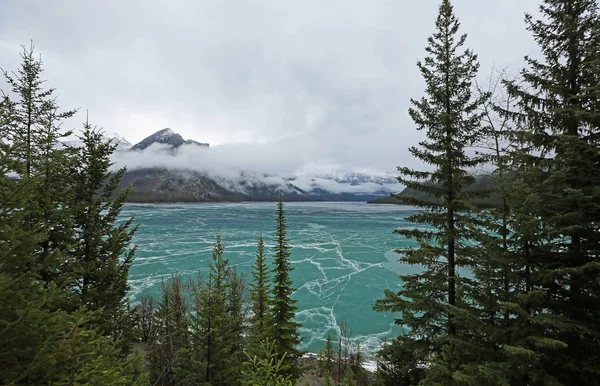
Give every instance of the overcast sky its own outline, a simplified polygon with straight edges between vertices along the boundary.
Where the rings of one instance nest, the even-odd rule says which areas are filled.
[[[425,55],[426,38],[433,32],[439,0],[400,1],[396,0],[260,0],[0,0],[0,68],[15,69],[19,62],[19,46],[33,39],[37,52],[42,54],[48,86],[56,87],[59,104],[64,108],[80,107],[83,111],[72,125],[84,121],[86,108],[92,123],[123,136],[133,143],[162,128],[169,127],[183,136],[214,145],[232,143],[262,143],[261,153],[277,145],[281,157],[291,154],[302,162],[370,168],[391,171],[399,164],[413,164],[407,149],[421,138],[408,116],[409,99],[423,96],[423,82],[415,63]],[[514,73],[522,67],[524,55],[536,52],[536,46],[524,23],[525,12],[536,13],[536,0],[454,0],[455,11],[468,35],[467,45],[480,55],[482,81],[488,78],[492,67],[509,66]]]

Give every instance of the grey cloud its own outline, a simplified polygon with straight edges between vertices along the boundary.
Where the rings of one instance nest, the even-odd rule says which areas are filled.
[[[33,39],[44,60],[49,85],[57,87],[58,102],[65,108],[81,107],[90,111],[90,121],[135,142],[164,127],[171,127],[185,137],[213,144],[229,144],[222,149],[254,148],[260,155],[239,154],[266,170],[285,169],[290,172],[309,164],[346,165],[392,171],[399,164],[414,165],[407,148],[422,138],[408,117],[409,99],[423,96],[423,83],[415,63],[424,56],[426,40],[433,30],[439,0],[426,0],[417,2],[338,0],[281,1],[205,0],[71,0],[35,1],[3,0],[0,6],[0,67],[17,68],[19,47]],[[525,54],[536,52],[535,44],[524,26],[523,13],[536,11],[536,1],[505,0],[501,1],[457,0],[455,6],[464,32],[470,34],[466,44],[477,52],[482,63],[481,78],[487,77],[492,65],[519,67]],[[84,119],[80,114],[70,125],[75,126]],[[272,165],[267,156],[273,157],[281,167]],[[214,162],[228,162],[218,156]]]

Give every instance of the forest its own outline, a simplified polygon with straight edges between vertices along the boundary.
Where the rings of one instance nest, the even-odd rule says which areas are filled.
[[[32,46],[22,48],[20,67],[14,71],[2,69],[5,82],[0,109],[0,384],[73,385],[506,385],[597,385],[600,378],[600,12],[597,0],[540,0],[540,20],[526,14],[524,26],[536,40],[540,53],[525,57],[525,65],[516,76],[500,70],[489,82],[482,82],[477,54],[471,50],[450,0],[442,0],[424,58],[417,63],[425,84],[424,94],[411,100],[410,117],[426,138],[408,150],[424,167],[420,170],[399,165],[398,180],[411,194],[394,195],[396,202],[420,209],[407,219],[415,226],[391,230],[389,236],[414,240],[416,247],[397,250],[399,261],[424,268],[416,274],[399,276],[400,291],[387,290],[373,305],[374,312],[393,313],[403,333],[385,344],[377,354],[377,372],[369,373],[362,367],[363,355],[346,344],[349,326],[342,326],[343,336],[330,338],[313,361],[297,348],[301,342],[290,260],[293,249],[288,238],[283,194],[274,208],[275,247],[266,251],[264,238],[259,238],[251,277],[245,278],[224,257],[222,235],[216,233],[209,273],[185,279],[176,273],[163,280],[159,300],[147,296],[134,305],[128,297],[128,272],[135,258],[135,218],[123,219],[121,213],[129,192],[118,188],[124,169],[114,171],[111,156],[117,145],[104,139],[101,131],[86,119],[79,131],[82,147],[59,146],[61,139],[73,133],[61,125],[79,112],[60,109],[56,101],[56,90],[45,85],[42,61]]]

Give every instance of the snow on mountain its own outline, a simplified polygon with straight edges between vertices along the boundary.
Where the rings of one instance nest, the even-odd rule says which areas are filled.
[[[357,185],[367,183],[372,183],[382,185],[397,184],[398,182],[395,175],[390,173],[373,171],[368,173],[362,172],[334,173],[317,175],[316,174],[315,178],[330,180],[345,184]]]
[[[154,133],[133,146],[132,146],[131,150],[137,151],[141,151],[149,147],[154,144],[159,144],[168,145],[174,149],[180,146],[185,143],[185,141],[182,136],[177,133],[173,132],[170,128],[165,128]]]
[[[105,141],[110,140],[117,144],[116,151],[124,151],[129,150],[132,146],[130,142],[116,133],[102,133],[102,136]],[[71,147],[83,147],[83,141],[76,137],[69,137],[59,142],[57,145],[58,148]]]
[[[164,129],[160,130],[149,136],[145,138],[140,142],[131,147],[131,150],[137,151],[141,151],[149,147],[154,144],[168,145],[172,149],[176,149],[185,144],[191,145],[191,144],[200,146],[205,147],[209,147],[209,144],[205,143],[201,143],[197,141],[189,139],[184,141],[183,137],[179,134],[174,132],[169,128]]]

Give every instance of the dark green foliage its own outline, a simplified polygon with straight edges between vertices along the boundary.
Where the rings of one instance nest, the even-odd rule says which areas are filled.
[[[420,343],[406,336],[399,336],[396,340],[388,343],[377,353],[378,361],[378,368],[377,373],[378,377],[384,385],[416,385],[425,377],[428,351],[427,348],[423,349]]]
[[[74,267],[70,252],[80,241],[75,232],[74,190],[71,172],[77,150],[60,148],[58,141],[65,135],[60,132],[61,120],[72,116],[74,112],[59,113],[53,95],[54,89],[42,89],[42,62],[34,58],[33,51],[23,48],[23,63],[17,74],[3,73],[13,94],[3,96],[0,108],[0,254],[0,363],[0,384],[147,384],[139,356],[126,356],[118,346],[119,342],[108,335],[106,330],[97,330],[95,321],[102,319],[102,311],[85,309],[89,304],[73,304],[73,291],[69,284]],[[12,173],[19,178],[8,178]],[[122,301],[123,291],[118,301]]]
[[[212,261],[208,277],[191,283],[194,297],[193,309],[194,313],[191,317],[190,332],[190,347],[182,352],[180,366],[177,373],[183,383],[192,385],[201,384],[232,386],[240,384],[240,371],[243,360],[243,355],[245,327],[245,316],[243,295],[245,291],[245,280],[237,274],[235,268],[230,267],[227,259],[223,257],[224,248],[220,233],[217,238],[213,251]]]
[[[354,374],[352,370],[353,369],[349,369],[342,381],[341,384],[343,386],[356,386],[357,384],[354,378]]]
[[[130,247],[132,238],[138,227],[132,227],[133,218],[117,224],[124,203],[128,193],[127,189],[117,194],[116,191],[124,169],[111,173],[112,163],[110,157],[116,148],[116,144],[104,140],[100,132],[86,122],[80,137],[83,143],[74,158],[72,168],[69,174],[73,185],[73,203],[71,207],[75,232],[75,240],[69,254],[71,263],[67,273],[70,277],[73,290],[73,309],[84,305],[90,310],[101,310],[100,319],[95,322],[100,330],[105,334],[132,340],[132,322],[128,303],[125,296],[129,288],[127,282],[129,269],[133,261],[135,249]]]
[[[255,263],[253,266],[253,276],[254,282],[249,285],[250,289],[250,299],[252,303],[252,309],[253,315],[251,321],[251,344],[257,345],[265,339],[268,328],[268,318],[270,306],[270,279],[268,266],[265,259],[264,250],[264,243],[262,233],[259,238]]]
[[[335,386],[334,381],[331,375],[331,374],[328,373],[324,375],[324,386]]]
[[[243,380],[242,385],[247,386],[297,386],[300,380],[294,380],[290,375],[285,363],[286,353],[283,353],[275,351],[275,341],[269,342],[268,338],[261,343],[262,351],[261,355],[250,356],[246,352],[247,358],[243,365],[242,376]]]
[[[28,176],[32,174],[44,172],[48,166],[49,154],[57,151],[52,147],[58,139],[70,133],[60,134],[58,129],[61,121],[74,115],[76,111],[59,112],[55,100],[53,88],[43,89],[44,81],[41,77],[43,70],[42,60],[34,57],[33,42],[28,50],[24,45],[21,54],[22,63],[17,73],[10,73],[3,69],[2,71],[6,81],[14,95],[13,112],[12,118],[13,122],[11,131],[6,138],[22,144],[18,148],[17,157],[25,162],[19,171]],[[52,166],[60,166],[53,163]]]
[[[71,133],[61,133],[60,126],[62,121],[74,115],[75,111],[60,112],[56,103],[53,88],[46,89],[42,86],[45,81],[41,78],[43,71],[42,60],[35,58],[33,45],[28,49],[22,45],[22,64],[16,73],[2,70],[6,82],[12,94],[6,95],[4,110],[10,113],[10,120],[4,127],[3,137],[14,144],[12,156],[13,160],[12,171],[23,177],[36,176],[42,177],[31,181],[37,199],[26,202],[24,207],[28,213],[22,225],[23,229],[43,223],[48,232],[47,238],[40,241],[43,251],[37,257],[45,268],[40,273],[41,279],[48,283],[54,280],[60,287],[65,276],[62,271],[56,250],[66,251],[72,238],[72,222],[68,207],[71,200],[71,193],[69,186],[68,166],[71,161],[73,152],[68,149],[60,149],[56,147],[58,140]]]
[[[323,377],[331,376],[334,372],[334,355],[335,355],[334,351],[333,342],[331,336],[332,335],[328,335],[325,346],[326,347],[319,352],[319,365],[321,373]]]
[[[477,192],[490,191],[490,195],[481,197],[481,196],[470,198],[466,201],[470,204],[481,207],[489,207],[496,208],[502,205],[501,197],[498,191],[498,181],[494,177],[487,174],[472,174],[475,179],[473,184],[465,187],[467,193],[472,192]],[[368,201],[368,203],[383,204],[402,204],[401,200],[397,198],[398,195],[403,196],[409,196],[418,200],[428,202],[441,203],[441,201],[427,192],[424,192],[409,188],[405,188],[397,195],[392,195],[373,200]]]
[[[515,227],[520,227],[523,242],[521,266],[527,273],[525,290],[511,311],[528,317],[535,338],[509,348],[512,353],[527,350],[540,359],[542,372],[535,374],[523,373],[523,383],[528,379],[540,382],[545,378],[565,384],[590,385],[596,383],[600,373],[597,363],[600,358],[600,287],[597,279],[600,274],[598,220],[600,216],[600,147],[598,141],[600,130],[600,19],[597,1],[591,0],[544,0],[540,7],[542,20],[534,20],[530,14],[525,20],[542,52],[541,59],[527,58],[527,68],[522,71],[523,83],[507,82],[508,92],[516,98],[516,110],[503,112],[519,126],[523,151],[517,153],[524,172],[519,181],[521,202],[528,203],[520,207]]]
[[[289,242],[287,238],[287,231],[282,194],[280,194],[277,209],[277,215],[276,236],[274,250],[273,287],[271,291],[272,297],[272,303],[270,319],[271,327],[270,336],[274,341],[277,352],[282,353],[287,353],[284,363],[288,365],[292,360],[297,359],[300,353],[297,347],[301,340],[298,329],[301,325],[295,321],[295,313],[297,309],[296,302],[291,296],[294,291],[290,274],[293,269],[290,262]]]
[[[147,351],[147,358],[151,382],[160,385],[174,385],[181,379],[176,373],[180,353],[189,346],[190,334],[189,330],[188,310],[182,281],[178,274],[173,274],[169,281],[163,281],[161,285],[161,299],[156,311]]]
[[[395,323],[408,327],[409,331],[405,339],[392,342],[395,344],[410,344],[411,348],[423,353],[423,358],[433,358],[441,354],[443,346],[451,346],[453,357],[444,362],[450,373],[460,372],[459,364],[477,355],[477,347],[469,344],[470,334],[467,326],[470,303],[465,290],[470,284],[469,279],[458,275],[458,270],[471,267],[477,248],[469,243],[476,233],[479,222],[476,217],[477,209],[468,201],[480,196],[479,192],[467,189],[476,181],[469,170],[484,162],[485,158],[467,154],[467,149],[479,140],[481,115],[478,110],[486,95],[479,98],[473,97],[471,91],[472,81],[478,70],[477,57],[469,49],[459,53],[467,35],[457,36],[459,24],[449,0],[444,0],[439,9],[435,33],[428,39],[427,56],[418,66],[425,80],[427,97],[410,101],[413,105],[409,112],[418,129],[427,131],[427,140],[420,142],[420,147],[411,147],[410,152],[417,158],[433,167],[433,171],[419,171],[404,167],[397,168],[401,175],[398,180],[407,187],[430,196],[434,200],[427,200],[401,195],[395,196],[403,203],[424,209],[406,219],[411,222],[428,225],[428,229],[396,229],[395,233],[416,241],[419,247],[400,250],[402,261],[409,264],[421,264],[424,268],[421,273],[401,277],[404,287],[397,293],[386,291],[384,299],[377,301],[374,307],[377,311],[392,311],[401,314]]]
[[[243,298],[246,290],[246,283],[244,277],[237,273],[235,267],[231,267],[229,274],[229,286],[227,296],[227,314],[228,318],[227,323],[227,335],[229,340],[228,344],[229,348],[226,364],[224,371],[227,372],[226,379],[226,384],[231,386],[238,385],[240,381],[240,370],[245,358],[243,351],[245,346],[248,346],[246,336],[246,317],[247,313],[244,303],[248,300]]]

